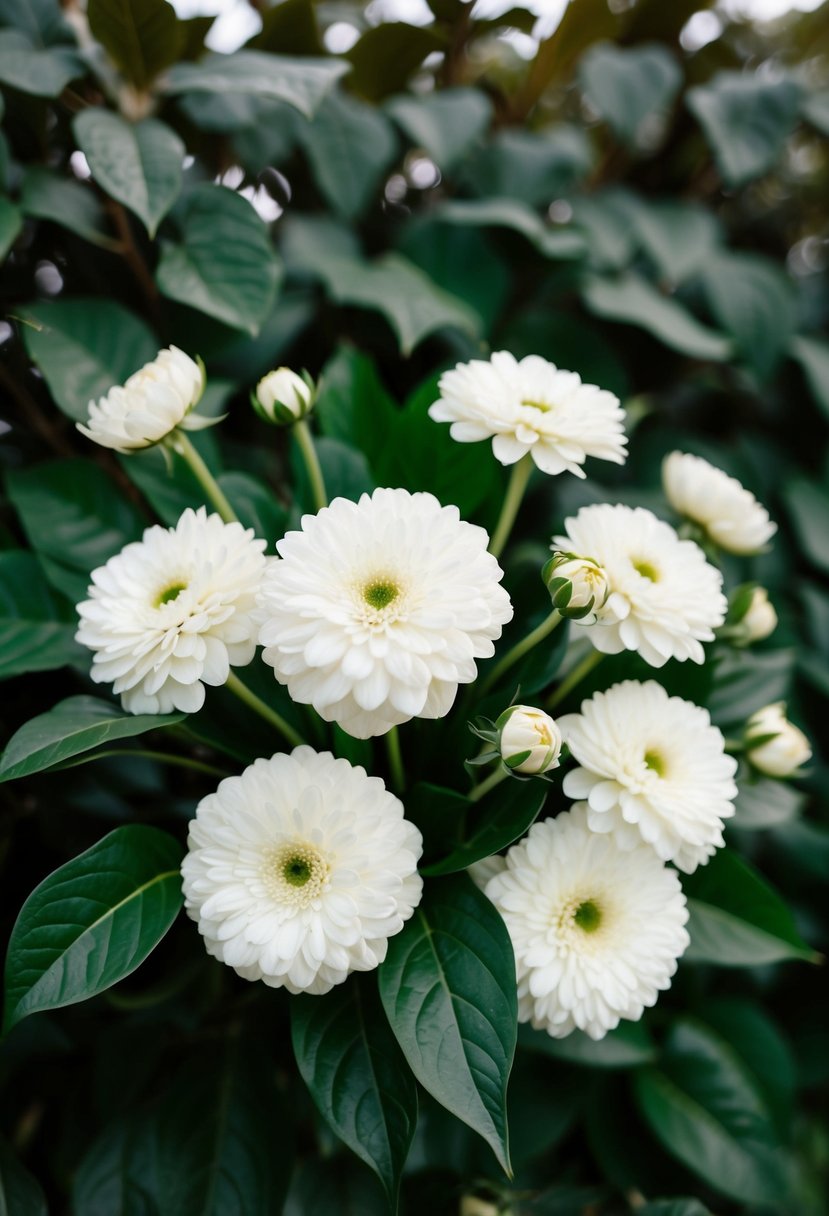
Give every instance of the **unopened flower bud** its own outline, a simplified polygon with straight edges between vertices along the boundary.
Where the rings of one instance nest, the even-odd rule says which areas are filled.
[[[497,720],[496,726],[500,732],[499,748],[504,763],[515,772],[532,775],[540,775],[558,766],[562,745],[561,732],[552,718],[541,710],[530,706],[516,705],[508,708]]]
[[[769,599],[767,591],[762,587],[756,587],[753,592],[747,609],[741,619],[739,623],[743,630],[744,644],[748,644],[765,639],[775,630],[778,622],[777,614],[773,605]]]
[[[786,718],[784,701],[764,707],[749,718],[745,734],[746,753],[753,766],[768,776],[782,778],[796,775],[801,766],[808,761],[812,753],[809,741],[803,732]]]
[[[289,426],[303,418],[308,414],[314,404],[315,390],[313,381],[306,372],[301,376],[286,367],[282,367],[270,372],[259,381],[255,392],[252,396],[252,403],[257,412],[265,421],[278,425]]]
[[[606,570],[593,561],[575,554],[559,551],[547,562],[542,571],[542,577],[550,593],[554,608],[563,616],[577,620],[583,620],[601,609],[609,596],[609,586]]]

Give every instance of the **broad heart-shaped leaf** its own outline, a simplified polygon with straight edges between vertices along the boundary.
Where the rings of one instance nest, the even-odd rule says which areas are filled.
[[[102,469],[88,461],[79,459],[42,464],[8,472],[6,485],[9,497],[19,516],[25,532],[41,563],[49,581],[75,604],[86,598],[90,572],[103,564],[129,542],[141,538],[143,522],[133,505],[122,497],[112,481]]]
[[[146,324],[115,301],[107,299],[77,297],[67,300],[44,301],[23,310],[24,324],[21,331],[28,354],[41,371],[56,403],[74,421],[87,421],[89,402],[103,396],[115,385],[120,384],[158,353],[158,341]]]
[[[792,79],[769,80],[755,74],[723,70],[706,83],[690,89],[687,94],[687,104],[701,125],[712,148],[717,165],[727,186],[737,187],[771,169],[783,148],[786,139],[797,121],[801,89]]]
[[[671,348],[694,358],[721,361],[730,356],[732,343],[722,335],[706,327],[673,298],[663,295],[650,283],[632,271],[615,278],[586,277],[581,291],[585,304],[590,311],[603,318],[643,328]]]
[[[662,1054],[659,1069],[647,1068],[633,1075],[638,1107],[657,1139],[672,1154],[721,1193],[750,1204],[784,1206],[789,1192],[784,1158],[776,1143],[768,1111],[756,1082],[731,1048],[710,1029],[692,1020],[684,1018],[673,1025]]]
[[[100,107],[89,107],[75,115],[73,129],[79,147],[86,157],[95,181],[111,197],[124,204],[142,220],[150,236],[154,235],[160,221],[173,205],[181,189],[184,145],[176,133],[164,123],[152,119],[130,124],[116,114]]]
[[[255,336],[271,311],[280,277],[279,264],[270,242],[267,228],[248,201],[225,187],[212,184],[203,184],[194,188],[185,198],[177,215],[181,231],[181,244],[165,246],[156,274],[159,287],[166,296]]]
[[[427,884],[422,902],[403,931],[390,940],[388,955],[379,972],[380,995],[393,1031],[417,1079],[437,1101],[480,1134],[489,1143],[505,1171],[510,1172],[506,1112],[506,1089],[515,1049],[517,1024],[517,994],[514,956],[506,927],[493,906],[466,876],[454,876]]]
[[[182,904],[180,866],[183,850],[173,836],[148,825],[130,825],[118,828],[95,845],[48,876],[27,899],[12,930],[6,963],[4,1027],[6,1031],[28,1014],[84,1001],[123,979],[143,961],[168,930]]]
[[[373,978],[356,975],[337,987],[324,1000],[302,995],[291,1002],[292,1041],[299,1070],[324,1118],[339,1137],[377,1173],[383,1183],[392,1207],[396,1207],[399,1181],[417,1121],[417,1092],[415,1082],[377,999]]]
[[[144,89],[162,69],[175,62],[184,39],[184,31],[171,4],[164,0],[89,0],[87,12],[91,31],[126,77],[140,89]]]
[[[69,82],[85,74],[85,66],[77,54],[69,47],[59,46],[42,49],[35,46],[27,35],[17,30],[0,30],[0,82],[27,94],[51,98],[58,97]]]
[[[393,127],[382,111],[338,91],[331,91],[323,100],[310,123],[300,131],[300,140],[307,154],[316,183],[334,210],[345,218],[353,219],[362,213],[375,195],[381,180],[397,154],[397,140]]]
[[[48,1207],[40,1185],[21,1163],[5,1138],[0,1137],[0,1216],[48,1216]]]
[[[286,102],[311,119],[324,97],[342,75],[349,70],[347,62],[333,58],[291,57],[256,51],[242,50],[229,55],[217,54],[207,56],[197,64],[179,63],[168,73],[163,87],[167,93],[247,94]]]
[[[793,339],[790,349],[791,357],[800,364],[814,398],[825,414],[829,417],[829,344],[811,335],[798,335]]]
[[[60,609],[44,578],[42,570],[33,554],[27,551],[0,551],[0,680],[28,672],[52,670],[71,663],[88,671],[90,655],[74,639],[77,624],[66,620],[66,613]]]
[[[600,1069],[626,1069],[653,1062],[657,1056],[657,1048],[644,1023],[624,1020],[617,1027],[606,1034],[601,1040],[595,1041],[582,1031],[576,1030],[562,1038],[554,1038],[544,1031],[533,1029],[528,1023],[519,1027],[518,1047],[573,1063]]]
[[[42,166],[34,165],[25,170],[20,205],[25,215],[53,222],[101,248],[112,250],[119,249],[119,242],[107,232],[107,224],[103,208],[93,189],[62,174]]]
[[[702,205],[672,200],[654,202],[630,195],[623,201],[623,206],[629,204],[631,221],[641,248],[655,266],[660,279],[677,285],[697,274],[701,266],[715,257],[720,234],[719,224],[713,213]]]
[[[683,876],[683,886],[688,899],[690,915],[688,926],[691,942],[682,960],[702,962],[725,966],[754,966],[789,959],[816,961],[818,957],[800,937],[789,909],[780,897],[756,872],[749,864],[729,848],[719,850],[706,866],[698,868],[693,875]]]
[[[721,250],[707,262],[702,277],[702,283],[712,312],[716,320],[734,339],[736,350],[763,381],[769,377],[786,351],[797,323],[797,315],[793,290],[789,280],[780,267],[769,259],[751,254],[735,254]]]
[[[629,49],[606,43],[592,47],[579,64],[580,84],[589,102],[627,146],[651,148],[653,135],[661,135],[658,125],[656,132],[648,131],[649,125],[667,112],[682,85],[682,71],[676,59],[663,45],[641,43]]]
[[[186,715],[179,713],[164,715],[134,715],[125,712],[113,704],[91,696],[81,695],[68,698],[49,711],[27,722],[13,735],[0,759],[0,781],[7,781],[45,770],[112,740],[128,738],[181,722]]]
[[[422,868],[424,873],[430,875],[444,875],[463,870],[477,861],[493,855],[523,836],[541,812],[548,790],[547,784],[541,781],[523,781],[509,778],[505,783],[493,790],[477,803],[468,805],[465,839],[444,858]]]
[[[493,111],[491,99],[479,89],[462,87],[445,89],[432,94],[419,96],[404,95],[393,98],[386,104],[386,110],[398,124],[416,147],[422,147],[444,173],[452,169],[488,129]]]

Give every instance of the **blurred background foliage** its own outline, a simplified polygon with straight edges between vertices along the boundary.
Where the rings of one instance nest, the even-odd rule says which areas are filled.
[[[332,496],[387,484],[429,489],[487,527],[496,519],[505,476],[485,445],[457,445],[425,415],[440,370],[491,349],[540,354],[621,395],[630,413],[631,460],[598,480],[536,479],[519,525],[526,537],[509,572],[521,631],[544,611],[541,541],[584,502],[609,499],[664,509],[658,491],[660,457],[676,446],[703,454],[755,491],[781,527],[770,554],[728,561],[729,580],[766,585],[782,621],[774,636],[749,654],[720,647],[698,672],[665,670],[665,684],[706,705],[727,732],[765,703],[787,698],[792,716],[819,742],[829,690],[829,345],[824,337],[829,309],[829,5],[762,24],[701,0],[573,0],[543,37],[528,10],[434,0],[416,25],[373,3],[250,0],[256,32],[232,55],[207,51],[212,17],[181,17],[163,0],[0,0],[2,330],[0,334],[0,460],[5,471],[0,532],[0,716],[3,738],[62,696],[90,690],[87,658],[73,641],[73,603],[84,597],[88,574],[156,517],[171,524],[198,493],[182,468],[173,482],[156,451],[126,459],[90,449],[73,428],[89,402],[172,342],[207,362],[208,410],[230,418],[196,442],[241,516],[273,541],[311,503],[286,441],[255,419],[246,402],[255,379],[281,362],[321,377],[319,452]],[[482,1141],[425,1095],[402,1189],[403,1212],[673,1216],[826,1212],[828,1044],[824,972],[771,951],[764,934],[785,923],[778,897],[713,862],[698,881],[762,908],[739,948],[714,934],[645,1021],[597,1044],[524,1032],[509,1094],[516,1174],[508,1183]],[[0,1211],[123,1216],[383,1212],[386,1204],[369,1170],[337,1145],[305,1094],[287,1046],[287,997],[251,988],[203,957],[192,925],[179,923],[138,977],[82,1006],[22,1022],[0,1049]],[[44,875],[123,821],[163,823],[179,835],[208,782],[128,755],[0,786],[5,931],[28,893]],[[800,789],[764,779],[745,782],[728,842],[776,885],[810,944],[826,941],[829,856],[826,765],[818,756]],[[192,727],[194,754],[217,763],[231,722],[246,729],[230,764],[271,751],[267,733],[217,691]],[[420,776],[457,786],[459,773],[443,771],[440,727],[417,725]],[[645,674],[634,657],[608,660],[606,674]],[[353,759],[373,763],[368,743],[353,748]]]

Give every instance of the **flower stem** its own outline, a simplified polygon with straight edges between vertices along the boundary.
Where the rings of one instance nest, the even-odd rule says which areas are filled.
[[[293,431],[307,470],[314,502],[317,510],[321,510],[328,505],[328,499],[321,467],[309,426],[305,419],[301,419],[294,424]]]
[[[499,557],[507,541],[533,470],[532,456],[528,453],[513,466],[508,486],[497,525],[488,549],[495,557]]]
[[[405,787],[405,774],[402,757],[398,728],[394,726],[385,735],[387,753],[393,790],[398,793],[402,792]]]
[[[301,745],[305,742],[296,730],[274,710],[270,707],[241,681],[232,671],[227,679],[227,687],[242,701],[250,708],[277,729],[285,738],[289,742],[295,746]]]
[[[563,618],[555,608],[547,618],[509,651],[489,673],[483,682],[480,691],[482,695],[489,691],[500,679],[502,675],[555,629]]]
[[[468,796],[469,801],[478,801],[509,776],[509,772],[503,766],[499,766],[482,782],[478,785],[474,787]]]
[[[598,664],[605,657],[603,652],[593,649],[575,666],[569,674],[552,694],[547,702],[547,709],[555,709],[569,694]]]
[[[179,429],[173,432],[169,440],[171,448],[184,459],[210,502],[226,523],[238,522],[238,518],[226,497],[195,447],[185,433]]]

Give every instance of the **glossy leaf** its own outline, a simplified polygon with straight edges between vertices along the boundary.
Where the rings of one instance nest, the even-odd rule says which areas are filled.
[[[145,825],[122,826],[47,877],[26,900],[12,931],[6,963],[4,1024],[6,1030],[29,1014],[86,1000],[126,977],[143,961],[167,931],[182,905],[180,867],[182,848],[169,834]]]
[[[716,217],[701,205],[671,200],[654,202],[636,198],[631,208],[631,218],[640,246],[655,266],[660,278],[672,284],[679,284],[699,273],[701,268],[712,259],[718,257],[717,244],[720,234]]]
[[[503,1168],[509,1173],[508,1134],[506,1120],[506,1089],[516,1041],[517,1007],[514,958],[506,927],[493,906],[466,876],[459,876],[428,884],[422,902],[403,931],[390,940],[388,956],[379,971],[380,994],[389,1022],[415,1076],[435,1099],[480,1134],[491,1146]]]
[[[71,697],[61,702],[51,710],[27,722],[13,735],[0,759],[0,781],[12,780],[45,770],[105,743],[135,736],[181,722],[187,716],[179,712],[167,715],[129,714],[109,702],[85,695]]]
[[[710,307],[717,321],[734,339],[736,350],[763,381],[769,377],[782,357],[789,343],[797,321],[794,294],[791,284],[782,270],[768,259],[748,254],[728,254],[722,251],[706,265],[702,280]]]
[[[168,93],[231,94],[251,95],[286,102],[308,118],[312,117],[323,99],[336,82],[348,69],[348,65],[336,59],[294,58],[257,51],[242,50],[229,55],[215,54],[206,57],[197,64],[179,63],[167,75],[163,86]]]
[[[392,1206],[396,1204],[400,1178],[417,1121],[417,1092],[415,1082],[376,996],[372,977],[354,976],[334,990],[324,1002],[312,996],[301,996],[292,1002],[292,1040],[298,1068],[324,1118],[339,1137],[380,1176]]]
[[[11,1147],[4,1138],[0,1136],[0,1216],[48,1216],[48,1209],[45,1197],[38,1182],[21,1163]]]
[[[28,36],[18,30],[0,30],[0,82],[24,93],[47,98],[57,98],[68,84],[85,73],[84,64],[75,52],[68,47],[58,46],[42,49],[34,45]]]
[[[0,552],[0,680],[29,672],[52,670],[72,663],[84,669],[89,667],[89,653],[74,640],[76,624],[65,619],[65,612],[58,605],[33,554],[25,551]]]
[[[120,244],[109,231],[103,207],[91,188],[42,166],[29,166],[24,177],[21,196],[21,208],[26,215],[56,223],[102,249],[117,250]]]
[[[554,1038],[542,1030],[536,1030],[527,1024],[519,1026],[518,1043],[519,1047],[572,1063],[600,1069],[625,1069],[652,1063],[657,1057],[657,1048],[644,1023],[624,1020],[615,1029],[608,1032],[602,1039],[595,1041],[583,1032],[576,1030],[560,1039]]]
[[[711,146],[719,170],[726,184],[731,187],[740,186],[772,168],[782,151],[785,140],[797,121],[800,96],[800,87],[792,79],[765,79],[762,75],[725,71],[719,73],[705,84],[695,86],[687,92],[687,104],[700,123]]]
[[[271,310],[280,276],[279,265],[270,243],[266,227],[249,202],[229,189],[214,184],[203,184],[193,189],[185,198],[180,214],[181,244],[165,246],[156,274],[158,285],[166,296],[253,335],[257,333]]]
[[[713,674],[713,686],[706,703],[714,722],[720,726],[732,726],[741,732],[749,716],[764,706],[786,698],[791,685],[795,655],[792,649],[786,649],[756,653],[728,651],[717,656]]]
[[[508,779],[505,783],[491,791],[478,802],[467,807],[467,822],[465,839],[446,856],[422,869],[429,876],[454,873],[467,868],[478,860],[494,855],[524,835],[540,813],[549,789],[545,782]]]
[[[392,98],[385,108],[409,138],[415,147],[422,148],[444,173],[454,168],[488,128],[493,111],[492,102],[485,93],[477,89],[460,87],[417,97],[408,95]]]
[[[98,107],[89,107],[75,115],[73,128],[79,147],[86,157],[94,179],[106,193],[130,209],[141,219],[151,236],[155,234],[158,224],[174,203],[181,188],[184,144],[170,127],[154,119],[147,119],[138,123],[129,123],[114,113]]]
[[[183,41],[183,31],[178,21],[175,10],[166,0],[89,0],[87,14],[91,31],[126,77],[140,89],[145,89],[158,74],[176,60]]]
[[[664,116],[673,102],[682,84],[682,72],[676,59],[665,47],[658,44],[640,44],[634,47],[617,47],[610,44],[601,44],[592,48],[582,59],[579,70],[580,84],[589,102],[628,147],[653,148],[654,135],[662,135],[660,116]]]
[[[382,177],[396,156],[397,142],[393,128],[382,112],[343,93],[332,91],[323,99],[312,121],[299,135],[306,152],[317,184],[335,212],[347,218],[355,218],[364,211],[378,191]]]
[[[446,223],[464,225],[504,227],[520,233],[545,256],[554,259],[567,259],[580,257],[586,250],[587,246],[583,235],[574,229],[554,227],[545,223],[534,210],[518,200],[505,198],[493,198],[478,200],[453,200],[443,205],[436,213],[436,218]]]
[[[730,356],[731,344],[727,338],[706,327],[673,298],[661,295],[657,289],[633,272],[629,272],[615,279],[591,277],[586,280],[582,290],[585,303],[590,311],[603,318],[643,328],[671,348],[694,358],[721,361]]]

